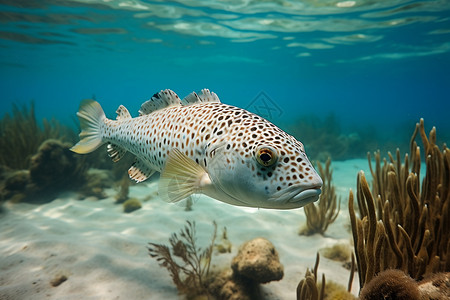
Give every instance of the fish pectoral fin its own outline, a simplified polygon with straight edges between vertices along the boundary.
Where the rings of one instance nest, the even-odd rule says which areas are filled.
[[[164,170],[162,171],[159,183],[159,194],[161,198],[167,202],[177,202],[186,198],[195,193],[199,193],[211,183],[209,175],[204,168],[175,148],[170,151]]]
[[[144,181],[150,177],[155,173],[155,170],[151,169],[146,163],[140,160],[136,159],[136,160],[129,169],[128,172],[130,178],[134,180],[138,183]]]

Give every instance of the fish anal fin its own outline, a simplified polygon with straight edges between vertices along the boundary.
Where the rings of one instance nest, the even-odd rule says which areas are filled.
[[[159,194],[161,198],[167,202],[177,202],[186,198],[195,193],[198,193],[212,183],[209,176],[205,169],[177,149],[175,148],[170,151],[164,170],[162,171],[159,183]]]
[[[140,116],[149,114],[153,112],[167,107],[174,106],[181,106],[181,101],[177,94],[169,89],[167,89],[153,95],[151,99],[143,103],[140,108],[139,113]]]
[[[107,151],[108,155],[112,160],[113,162],[117,162],[124,156],[127,151],[124,149],[114,144],[108,143],[107,146]]]
[[[122,105],[120,105],[116,111],[117,115],[116,120],[118,121],[130,119],[132,118],[131,115],[126,107]]]
[[[147,164],[140,160],[136,160],[129,169],[128,172],[130,178],[134,180],[138,183],[144,181],[150,177],[156,172],[147,165]]]
[[[183,105],[188,105],[196,103],[209,102],[215,102],[220,103],[220,101],[218,97],[214,92],[210,92],[210,90],[208,89],[202,89],[200,93],[198,94],[194,92],[193,92],[187,96],[182,100]]]

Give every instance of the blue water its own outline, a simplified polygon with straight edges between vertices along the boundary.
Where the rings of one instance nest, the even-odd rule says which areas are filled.
[[[34,99],[38,117],[54,117],[70,124],[81,99],[94,97],[101,103],[109,117],[113,117],[117,107],[122,103],[136,115],[139,105],[160,89],[171,88],[181,97],[206,87],[217,93],[223,102],[264,114],[277,124],[286,124],[304,115],[313,114],[324,116],[333,113],[344,127],[374,125],[381,133],[410,124],[410,130],[422,116],[428,126],[435,125],[443,132],[449,132],[450,86],[450,1],[258,1],[144,1],[124,0],[32,1],[0,0],[0,83],[2,112],[10,111],[13,103],[27,104]]]

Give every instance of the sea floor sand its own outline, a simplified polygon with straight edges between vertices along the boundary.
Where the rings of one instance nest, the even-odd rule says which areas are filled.
[[[143,203],[143,208],[126,215],[121,206],[114,203],[114,195],[118,192],[112,188],[107,191],[109,197],[101,200],[88,199],[78,200],[74,193],[67,193],[46,204],[40,205],[6,203],[0,217],[0,299],[86,299],[181,299],[166,269],[159,267],[155,259],[150,258],[146,247],[149,242],[168,244],[168,239],[173,232],[177,232],[186,225],[186,220],[195,220],[199,245],[205,245],[209,242],[213,229],[212,222],[217,221],[219,236],[223,227],[227,227],[228,237],[233,245],[231,254],[213,254],[213,268],[222,268],[229,265],[239,246],[246,241],[258,237],[265,237],[274,244],[279,253],[285,272],[283,280],[262,285],[264,299],[295,299],[296,286],[303,277],[307,268],[313,268],[317,250],[339,243],[351,244],[347,206],[348,189],[355,188],[357,172],[362,169],[368,173],[368,162],[363,159],[333,162],[333,182],[342,201],[340,214],[336,222],[331,225],[325,235],[299,236],[297,231],[306,221],[303,209],[282,211],[278,210],[254,209],[231,206],[203,196],[196,196],[192,211],[185,211],[183,206],[165,203],[156,196],[156,182],[143,183],[130,187],[130,197],[141,199],[153,194],[152,199]],[[331,280],[346,286],[348,281],[349,271],[336,262],[322,257],[319,266],[319,274],[325,273],[327,281]],[[61,279],[63,275],[68,279],[55,287],[51,283],[54,279]],[[355,278],[353,286],[353,293],[358,292],[358,283]]]

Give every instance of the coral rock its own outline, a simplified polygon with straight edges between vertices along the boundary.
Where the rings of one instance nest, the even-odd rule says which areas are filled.
[[[426,300],[445,300],[450,299],[450,272],[445,273],[440,273],[432,274],[430,277],[426,278],[419,283],[419,290],[422,296],[421,299]]]
[[[240,276],[234,275],[231,269],[230,270],[226,270],[216,276],[215,277],[213,282],[208,287],[211,293],[216,296],[217,299],[230,300],[245,300],[260,299],[261,296],[258,284],[250,279]]]
[[[380,273],[364,286],[361,291],[360,298],[362,300],[394,299],[399,300],[417,300],[421,299],[417,282],[409,276],[404,273],[402,270],[390,269]]]
[[[141,208],[142,206],[139,200],[135,198],[131,198],[129,199],[123,203],[123,208],[125,213],[130,213]]]
[[[26,198],[26,193],[29,186],[30,179],[29,170],[17,170],[19,171],[14,171],[10,173],[6,179],[0,186],[0,200],[9,200],[15,202],[20,202]]]
[[[80,169],[77,163],[77,156],[69,150],[70,146],[58,140],[48,139],[39,148],[38,152],[31,158],[30,171],[30,176],[32,181],[41,188],[52,187],[53,189],[57,188],[81,185],[83,181],[84,170]]]
[[[279,256],[273,244],[269,241],[263,238],[257,238],[243,244],[240,248],[236,257],[233,259],[231,267],[236,274],[249,278],[259,283],[265,283],[276,280],[281,280],[284,274],[283,267],[279,260]]]
[[[21,192],[25,191],[25,189],[28,183],[29,183],[30,177],[29,171],[25,170],[19,170],[11,173],[6,179],[4,188],[9,191],[21,191]]]

